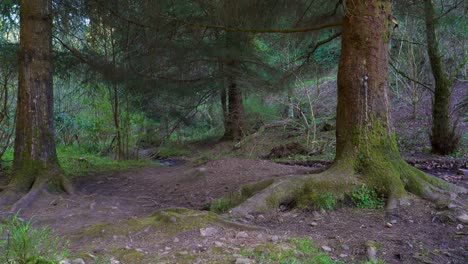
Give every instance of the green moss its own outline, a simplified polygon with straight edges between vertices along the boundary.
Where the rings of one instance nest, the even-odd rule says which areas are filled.
[[[129,234],[144,230],[149,227],[153,227],[159,232],[166,234],[171,235],[184,231],[203,227],[210,223],[217,223],[218,219],[217,215],[206,211],[199,211],[182,208],[168,208],[170,209],[159,210],[146,217],[134,219],[118,223],[98,223],[88,227],[84,228],[79,232],[79,236],[86,237],[102,237],[105,235],[129,235]]]
[[[115,257],[117,259],[122,263],[140,263],[144,260],[145,256],[144,252],[138,251],[134,249],[117,248],[115,249],[111,249],[109,252],[110,255]]]
[[[269,179],[260,182],[243,185],[240,190],[236,192],[230,193],[219,199],[212,201],[209,206],[211,211],[218,213],[225,213],[230,209],[244,202],[251,197],[256,193],[266,188],[271,185],[274,181],[273,179]]]

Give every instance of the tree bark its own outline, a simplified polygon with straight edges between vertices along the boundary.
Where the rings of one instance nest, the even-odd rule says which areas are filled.
[[[459,140],[454,130],[450,126],[449,112],[450,84],[449,78],[443,68],[440,51],[439,52],[438,41],[436,34],[436,20],[434,6],[432,0],[424,0],[425,23],[426,27],[427,50],[433,75],[435,81],[435,85],[433,103],[433,107],[431,137],[432,152],[444,155],[451,153],[456,149]]]
[[[225,124],[225,131],[223,139],[228,140],[235,140],[237,141],[241,139],[245,136],[245,132],[244,111],[242,89],[238,84],[237,80],[240,71],[241,65],[237,57],[242,53],[242,42],[245,41],[242,36],[238,33],[226,32],[226,47],[229,52],[229,54],[225,60],[223,67],[225,78],[227,81],[227,95],[228,97],[227,112]]]
[[[227,124],[226,128],[227,134],[225,132],[225,139],[238,140],[242,139],[245,135],[244,120],[244,111],[242,90],[238,85],[234,79],[231,79],[228,89],[228,115]]]
[[[234,214],[243,215],[257,211],[263,211],[267,208],[278,208],[279,204],[302,203],[310,203],[313,193],[331,192],[337,198],[343,199],[345,193],[350,193],[364,182],[370,187],[375,188],[387,198],[387,209],[394,209],[406,201],[407,191],[432,200],[439,199],[438,191],[443,192],[442,188],[449,188],[447,184],[410,166],[400,157],[390,120],[387,79],[389,52],[391,2],[387,0],[356,0],[347,2],[346,15],[343,22],[341,58],[339,64],[338,76],[337,137],[336,156],[334,162],[328,170],[318,175],[310,176],[300,176],[276,181],[272,186],[249,199],[243,204],[233,209]]]
[[[0,204],[10,204],[19,198],[19,194],[30,191],[36,188],[47,186],[51,187],[55,190],[63,190],[71,192],[71,186],[64,176],[58,162],[56,151],[53,118],[53,105],[52,30],[52,19],[51,0],[21,0],[20,5],[20,41],[19,64],[19,82],[17,104],[17,118],[14,150],[13,175],[6,192],[0,198]]]

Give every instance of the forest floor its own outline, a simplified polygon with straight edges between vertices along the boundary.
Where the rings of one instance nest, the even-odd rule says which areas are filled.
[[[455,221],[442,221],[436,216],[440,211],[434,205],[416,197],[411,197],[411,206],[402,209],[397,216],[387,216],[383,209],[360,209],[344,205],[332,211],[295,210],[255,216],[249,219],[231,219],[229,214],[219,216],[204,210],[207,202],[237,190],[244,184],[271,178],[308,173],[323,170],[323,166],[315,167],[313,163],[302,166],[292,162],[288,165],[265,160],[226,157],[205,162],[189,160],[175,160],[164,166],[149,166],[117,172],[93,173],[75,179],[76,194],[72,196],[60,195],[41,196],[28,210],[21,212],[21,217],[33,217],[36,226],[49,226],[69,241],[73,258],[80,258],[87,263],[107,263],[96,261],[97,256],[107,256],[111,263],[278,263],[328,263],[332,262],[309,262],[313,255],[322,256],[324,252],[333,259],[349,263],[360,263],[367,258],[366,243],[373,240],[377,246],[377,257],[389,263],[466,263],[468,256],[468,226]],[[454,164],[453,159],[446,161],[429,157],[413,157],[414,162],[451,182],[467,187],[468,176],[455,175],[460,163],[448,169],[442,163]],[[313,241],[313,245],[304,248],[304,239]],[[174,209],[169,208],[186,208],[194,210]],[[466,159],[461,166],[466,166]]]
[[[261,133],[254,133],[240,145],[233,147],[232,143],[210,140],[181,147],[190,149],[190,156],[171,160],[162,160],[163,165],[142,166],[122,171],[83,173],[73,178],[76,191],[74,195],[45,195],[36,200],[31,207],[20,212],[21,217],[32,218],[36,227],[48,226],[69,241],[71,250],[70,263],[122,263],[126,264],[155,263],[364,263],[368,256],[366,244],[371,241],[376,245],[377,257],[389,263],[468,263],[468,225],[446,217],[445,209],[413,196],[409,207],[402,208],[396,216],[387,215],[383,209],[360,209],[350,205],[340,205],[333,210],[286,210],[244,219],[234,219],[228,214],[218,215],[206,210],[209,202],[238,191],[241,186],[268,179],[323,171],[334,156],[334,128],[320,127],[312,155],[289,155],[273,160],[265,160],[273,147],[299,141],[302,145],[307,145],[303,130],[278,127]],[[434,156],[420,153],[427,152],[430,109],[430,97],[426,97],[420,105],[418,118],[411,117],[412,109],[407,104],[396,103],[394,115],[400,148],[407,152],[404,156],[407,161],[418,168],[457,185],[468,188],[468,176],[456,174],[460,168],[467,169],[468,123],[464,118],[459,126],[463,134],[459,158]],[[325,116],[334,116],[336,88],[333,82],[324,82],[317,111]],[[467,95],[466,83],[460,83],[455,90],[459,99]]]

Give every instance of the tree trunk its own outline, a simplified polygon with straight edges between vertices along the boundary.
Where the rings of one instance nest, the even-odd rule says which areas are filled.
[[[233,140],[239,140],[245,136],[244,123],[244,110],[242,92],[241,88],[239,87],[234,79],[229,79],[228,96],[228,116],[226,130],[228,134],[225,133],[225,138]]]
[[[238,86],[237,78],[240,72],[241,65],[237,58],[242,52],[242,45],[243,37],[238,33],[226,32],[226,47],[229,51],[229,54],[223,67],[224,68],[228,86],[227,89],[228,99],[227,112],[225,124],[225,131],[223,139],[230,140],[239,140],[245,136],[244,119],[244,110],[242,92],[242,88]]]
[[[0,198],[0,204],[10,204],[16,201],[23,192],[37,193],[36,188],[48,186],[56,190],[64,190],[71,193],[71,186],[65,178],[59,165],[56,151],[53,119],[52,36],[52,19],[51,0],[21,0],[20,5],[20,42],[19,65],[19,79],[16,130],[14,152],[13,173],[12,178],[7,189]],[[26,204],[32,201],[20,199],[21,205]]]
[[[432,0],[424,0],[424,5],[427,43],[427,50],[430,61],[432,72],[435,82],[435,90],[433,102],[433,107],[431,139],[432,152],[444,155],[448,154],[454,151],[458,144],[457,136],[454,130],[450,128],[449,110],[450,82],[447,75],[443,69],[436,33],[436,22],[434,6]]]
[[[342,38],[342,47],[338,73],[338,104],[337,108],[336,155],[334,162],[330,168],[321,174],[312,176],[300,176],[276,181],[271,187],[257,194],[233,210],[234,214],[244,215],[253,212],[277,207],[281,204],[300,203],[310,203],[315,193],[331,192],[337,199],[343,199],[344,194],[360,187],[362,180],[369,186],[375,188],[387,198],[387,209],[393,209],[406,200],[407,190],[432,200],[439,197],[434,193],[449,185],[434,177],[429,176],[407,164],[400,156],[393,131],[390,123],[387,79],[389,52],[391,2],[383,0],[356,0],[347,2],[346,16],[343,21]]]

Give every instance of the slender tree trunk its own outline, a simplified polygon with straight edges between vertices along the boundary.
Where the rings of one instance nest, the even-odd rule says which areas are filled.
[[[52,36],[52,23],[51,0],[21,0],[20,5],[20,42],[19,65],[19,84],[18,91],[16,133],[14,151],[13,175],[6,195],[1,195],[0,204],[12,203],[19,197],[14,193],[21,193],[41,187],[48,186],[57,190],[61,189],[70,192],[71,187],[64,177],[58,162],[56,151],[53,119]],[[26,203],[29,201],[21,201]]]
[[[239,33],[226,32],[226,47],[231,53],[226,60],[224,67],[227,81],[227,91],[228,97],[227,116],[225,124],[225,132],[223,138],[227,140],[239,140],[245,136],[244,109],[243,103],[242,88],[238,84],[237,80],[240,67],[240,63],[236,55],[241,54],[242,50],[241,42],[243,39]]]
[[[448,77],[443,68],[441,57],[438,45],[438,40],[436,34],[436,22],[434,6],[432,0],[424,0],[425,21],[426,27],[427,51],[429,56],[432,72],[435,82],[435,91],[433,101],[433,109],[431,138],[432,152],[445,155],[454,151],[458,144],[457,136],[450,126],[449,111],[450,85]]]
[[[225,133],[225,138],[229,139],[238,140],[245,136],[244,119],[244,111],[242,90],[238,85],[234,79],[229,80],[228,95],[228,113],[227,130],[229,133],[227,136]]]

